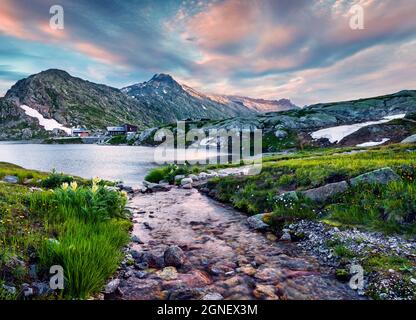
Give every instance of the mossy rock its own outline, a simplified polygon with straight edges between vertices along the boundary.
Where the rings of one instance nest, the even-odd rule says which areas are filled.
[[[349,274],[348,270],[341,268],[336,270],[335,275],[338,280],[342,282],[346,282],[350,280],[350,272]]]

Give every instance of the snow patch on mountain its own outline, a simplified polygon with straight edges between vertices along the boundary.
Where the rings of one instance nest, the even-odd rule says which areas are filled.
[[[382,140],[377,142],[375,141],[371,141],[355,145],[358,147],[370,147],[380,145],[390,140],[389,138],[383,138]]]
[[[395,119],[400,119],[404,118],[406,114],[396,114],[398,115],[386,116],[381,120],[375,121],[371,121],[349,125],[347,125],[325,128],[311,133],[311,138],[316,139],[326,138],[332,143],[337,143],[346,137],[362,128],[367,126],[385,123]]]
[[[63,131],[67,133],[67,134],[71,134],[71,129],[66,127],[59,123],[54,119],[47,119],[41,114],[36,110],[26,105],[20,105],[20,108],[24,110],[26,115],[30,116],[30,117],[38,119],[40,126],[44,127],[46,131],[51,131],[54,129],[58,129]]]

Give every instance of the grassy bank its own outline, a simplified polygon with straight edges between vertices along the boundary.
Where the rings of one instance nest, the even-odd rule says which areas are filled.
[[[347,151],[307,152],[300,154],[264,158],[262,171],[260,175],[240,177],[230,177],[214,179],[209,182],[208,187],[214,190],[217,198],[222,201],[230,203],[237,208],[250,214],[255,214],[265,212],[271,212],[271,221],[275,222],[290,221],[300,218],[316,218],[328,220],[342,224],[358,226],[365,228],[382,230],[388,232],[408,232],[412,233],[416,231],[414,222],[407,224],[402,222],[411,221],[416,211],[415,202],[416,154],[414,146],[395,145],[370,149],[364,152],[355,152]],[[303,197],[297,192],[297,199],[283,199],[278,195],[292,191],[300,191],[318,187],[326,184],[350,179],[364,173],[389,166],[402,177],[402,181],[390,183],[386,185],[367,185],[351,188],[345,193],[331,199],[324,203],[315,203]]]
[[[15,184],[0,182],[0,298],[10,299],[23,297],[22,283],[32,283],[35,279],[49,284],[49,270],[52,265],[59,265],[63,267],[65,280],[63,291],[57,291],[45,298],[84,299],[100,291],[108,278],[115,272],[122,258],[121,248],[128,242],[128,231],[131,222],[125,217],[124,207],[127,199],[125,194],[119,192],[106,185],[106,182],[85,180],[55,173],[50,174],[27,170],[10,164],[0,163],[0,177],[14,175],[19,177],[19,182]],[[16,292],[12,293],[4,288],[3,285],[16,288]]]
[[[233,176],[211,179],[207,187],[212,190],[218,200],[232,204],[236,208],[249,214],[270,213],[270,223],[281,225],[283,223],[303,218],[320,219],[333,223],[355,226],[373,230],[381,230],[388,233],[408,233],[412,234],[416,232],[414,217],[416,210],[415,204],[416,154],[416,147],[411,145],[390,145],[366,149],[356,148],[327,149],[303,151],[291,154],[264,157],[261,174],[251,176]],[[315,203],[302,196],[301,191],[319,187],[331,183],[348,180],[359,175],[390,166],[403,180],[383,185],[367,185],[352,187],[346,192],[330,199],[324,203]],[[146,176],[146,180],[156,183],[163,180],[173,183],[176,175],[196,174],[202,171],[226,167],[226,165],[188,166],[169,165],[155,168]],[[280,195],[292,191],[297,192],[296,199],[281,198]]]
[[[262,220],[269,224],[279,236],[284,228],[288,230],[296,224],[312,226],[299,229],[289,235],[293,241],[299,241],[320,258],[320,250],[327,253],[324,258],[332,257],[339,263],[335,275],[342,281],[348,281],[351,276],[350,271],[350,263],[358,263],[363,267],[368,284],[365,293],[374,299],[398,298],[415,299],[414,282],[416,278],[416,262],[414,258],[415,250],[411,255],[395,250],[387,235],[400,236],[410,246],[416,234],[416,145],[391,145],[365,149],[361,148],[352,148],[305,150],[290,154],[263,157],[263,169],[260,174],[252,176],[231,176],[211,179],[207,184],[209,194],[222,202],[228,203],[250,215],[265,213]],[[321,202],[314,201],[304,196],[303,191],[342,181],[347,181],[362,174],[386,167],[390,168],[402,179],[385,183],[363,183],[348,187],[346,191],[334,195]],[[148,175],[148,179],[171,181],[176,174],[188,174],[207,170],[209,167],[175,166],[168,166],[155,169]],[[313,227],[322,223],[330,235]],[[380,231],[374,241],[370,240],[373,234],[367,231]],[[313,242],[305,233],[312,233]],[[355,231],[360,232],[360,236],[353,237]],[[322,243],[318,242],[325,237],[329,240]],[[211,169],[225,167],[210,165]],[[339,232],[346,232],[342,236],[338,236]]]

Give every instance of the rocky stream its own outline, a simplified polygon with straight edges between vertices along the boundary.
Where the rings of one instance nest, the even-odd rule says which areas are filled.
[[[126,255],[117,277],[107,285],[105,299],[198,299],[209,300],[232,299],[354,299],[361,298],[345,284],[338,281],[330,270],[293,243],[277,240],[275,235],[267,232],[263,233],[250,229],[247,223],[247,216],[200,193],[195,189],[188,189],[173,187],[170,191],[141,194],[135,195],[128,204],[133,214],[134,228],[132,232],[132,242],[126,250]]]

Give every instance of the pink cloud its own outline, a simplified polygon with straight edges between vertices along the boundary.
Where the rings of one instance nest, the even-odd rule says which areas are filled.
[[[18,13],[18,11],[13,5],[11,1],[7,0],[2,0],[0,7],[0,33],[21,39],[32,40],[36,40],[38,37],[27,30],[27,26],[26,26],[21,22],[21,18]]]
[[[197,43],[202,47],[208,49],[219,49],[225,45],[238,44],[245,40],[249,37],[254,35],[260,12],[258,7],[254,1],[248,1],[230,0],[225,2],[214,5],[205,11],[198,13],[189,20],[187,28],[188,38],[195,38]]]
[[[104,63],[109,64],[120,63],[122,59],[121,57],[114,54],[91,43],[85,42],[77,42],[74,46],[76,50],[77,50],[85,54],[94,59]]]
[[[276,25],[276,26],[271,25],[269,28],[265,28],[264,32],[259,32],[256,52],[259,54],[265,54],[275,52],[279,49],[284,48],[293,43],[296,39],[297,32],[295,28],[291,26]]]
[[[348,12],[351,5],[342,12],[338,12],[334,15],[332,23],[333,27],[330,33],[330,39],[336,43],[344,44],[376,38],[380,36],[412,31],[416,30],[416,7],[408,1],[399,0],[373,1],[365,1],[361,0],[360,3],[364,10],[364,30],[352,30],[349,26],[349,21],[352,15]]]
[[[45,35],[48,39],[53,40],[51,39],[57,40],[61,40],[65,39],[69,37],[69,35],[66,29],[52,29],[49,24],[50,23],[44,22],[42,22],[38,24],[38,28],[43,34],[44,37]]]

